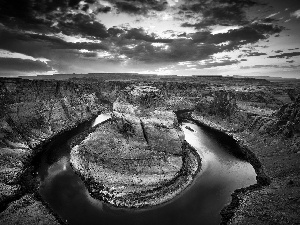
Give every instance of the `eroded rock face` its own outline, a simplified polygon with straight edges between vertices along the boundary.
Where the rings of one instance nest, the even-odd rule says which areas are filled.
[[[179,189],[184,187],[192,180],[186,179],[179,182],[183,170],[183,166],[190,156],[183,157],[183,134],[178,125],[176,115],[171,111],[165,110],[163,101],[160,97],[159,92],[156,88],[149,86],[133,86],[126,89],[123,94],[113,105],[113,117],[111,122],[100,126],[83,142],[80,145],[73,148],[71,154],[71,162],[76,171],[80,173],[88,183],[89,188],[96,196],[120,206],[138,207],[151,204],[157,204],[170,199],[170,197],[164,198],[168,194],[158,195],[159,191],[164,192],[175,182]],[[198,166],[196,157],[193,161]]]
[[[288,137],[292,137],[300,134],[300,96],[299,94],[296,98],[295,96],[293,103],[285,105],[281,108],[277,114],[279,120],[281,124],[281,129],[282,133]]]
[[[42,141],[59,132],[66,129],[66,127],[71,127],[99,112],[108,108],[104,104],[98,101],[97,93],[93,92],[87,88],[69,82],[55,81],[30,81],[14,79],[5,81],[0,83],[1,103],[4,107],[0,120],[2,124],[0,134],[5,140],[9,140],[13,142],[25,142],[31,148],[38,144]]]
[[[48,210],[40,201],[36,200],[33,195],[25,195],[20,199],[10,204],[6,210],[0,213],[0,224],[5,225],[19,224],[30,225],[34,224],[49,225],[58,225],[60,224],[56,218],[52,215],[50,215]]]
[[[206,93],[204,94],[202,99],[200,100],[196,106],[196,108],[198,111],[212,115],[216,115],[224,118],[230,116],[236,111],[237,107],[236,102],[236,98],[235,93],[234,93],[230,91],[225,91],[221,90],[219,91],[212,92]]]
[[[35,182],[28,179],[24,179],[24,172],[30,170],[28,163],[35,153],[35,147],[44,141],[61,132],[70,128],[83,121],[88,119],[102,111],[107,111],[110,106],[102,101],[100,97],[101,89],[97,92],[89,87],[70,82],[56,81],[34,81],[19,79],[0,79],[0,103],[1,107],[0,112],[0,199],[1,211],[11,201],[15,200],[24,194],[30,185],[28,182]],[[32,192],[35,190],[27,190]]]

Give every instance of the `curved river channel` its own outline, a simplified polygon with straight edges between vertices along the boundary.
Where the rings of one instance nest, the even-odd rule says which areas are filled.
[[[37,170],[40,181],[40,194],[58,216],[69,224],[87,224],[91,225],[95,224],[142,225],[181,225],[220,224],[221,218],[219,214],[222,208],[231,201],[231,194],[234,190],[251,185],[256,183],[256,174],[253,168],[249,163],[239,159],[230,154],[228,149],[235,146],[230,146],[230,141],[219,141],[217,135],[213,132],[189,122],[186,122],[181,125],[187,142],[196,149],[202,160],[202,165],[200,171],[195,178],[192,184],[179,195],[169,202],[157,206],[141,209],[121,209],[94,199],[89,194],[84,184],[81,180],[74,172],[69,164],[70,150],[67,143],[68,139],[82,131],[82,128],[58,140],[44,151],[39,160],[39,165]],[[97,120],[101,122],[109,117],[101,118]],[[95,125],[95,121],[87,125],[89,126]]]

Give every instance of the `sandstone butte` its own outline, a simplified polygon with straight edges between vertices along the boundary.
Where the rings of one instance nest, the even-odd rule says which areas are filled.
[[[34,162],[35,156],[43,151],[43,144],[48,142],[59,134],[71,129],[84,121],[90,120],[100,113],[111,113],[112,120],[98,127],[73,148],[71,154],[71,162],[74,169],[82,178],[93,196],[107,202],[121,206],[137,207],[156,204],[168,200],[189,184],[199,165],[199,160],[184,143],[182,133],[178,126],[178,118],[189,119],[232,137],[239,143],[243,150],[242,154],[254,167],[258,175],[257,185],[233,192],[233,201],[221,212],[223,224],[299,224],[300,162],[300,126],[299,84],[283,84],[271,83],[263,80],[222,78],[217,79],[209,78],[178,79],[172,82],[167,80],[133,81],[102,81],[83,79],[65,81],[12,79],[6,78],[0,80],[0,149],[0,224],[61,224],[60,219],[38,195],[38,179],[35,173]],[[179,114],[180,110],[187,110],[191,111]]]

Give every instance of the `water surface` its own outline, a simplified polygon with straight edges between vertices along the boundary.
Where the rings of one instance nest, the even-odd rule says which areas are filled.
[[[235,157],[229,154],[230,141],[224,145],[224,141],[220,142],[217,136],[192,123],[183,123],[182,126],[187,142],[194,147],[202,159],[202,168],[192,184],[184,191],[171,201],[158,206],[142,209],[135,210],[129,209],[119,209],[92,198],[89,194],[84,184],[71,168],[69,162],[69,154],[70,150],[67,144],[67,140],[61,141],[43,155],[39,169],[40,183],[40,193],[43,199],[49,203],[50,207],[59,214],[61,218],[71,224],[103,224],[154,225],[211,224],[220,224],[220,210],[231,201],[231,193],[236,189],[248,186],[255,183],[256,174],[253,168],[250,164]]]

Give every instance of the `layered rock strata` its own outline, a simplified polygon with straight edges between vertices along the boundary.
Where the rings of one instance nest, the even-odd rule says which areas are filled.
[[[87,186],[94,196],[118,206],[135,207],[139,207],[158,204],[171,199],[188,185],[192,180],[198,169],[198,159],[196,154],[184,144],[184,136],[178,125],[178,121],[174,112],[166,110],[163,106],[165,102],[160,97],[159,89],[149,86],[133,86],[126,89],[124,92],[113,105],[113,118],[111,122],[100,126],[84,141],[79,145],[73,148],[71,154],[71,162],[74,168],[83,178],[86,182]]]
[[[19,79],[0,79],[0,106],[1,104],[0,116],[0,211],[5,210],[0,215],[3,218],[8,216],[8,208],[9,203],[20,198],[27,193],[31,193],[35,191],[37,183],[34,177],[31,161],[33,157],[37,152],[37,146],[59,133],[74,127],[79,123],[89,119],[100,112],[109,110],[110,106],[106,104],[102,100],[100,91],[97,92],[88,87],[70,82],[56,81],[34,81]],[[29,201],[36,201],[36,204],[42,204],[41,202],[33,198]],[[23,211],[21,206],[15,210]]]
[[[188,117],[200,123],[228,134],[236,140],[242,148],[244,157],[250,161],[258,174],[257,179],[257,184],[247,188],[237,190],[232,194],[233,198],[232,203],[222,210],[222,224],[295,224],[299,223],[299,196],[300,186],[299,145],[300,141],[299,134],[299,100],[296,96],[291,103],[283,105],[280,110],[271,114],[260,111],[245,110],[237,105],[236,110],[221,115],[207,110],[213,109],[208,105],[215,101],[205,102],[209,107],[198,107],[196,112],[191,113]],[[218,106],[223,108],[227,105],[231,105],[235,103],[237,99],[223,98],[229,93],[223,92],[224,96],[220,98],[224,101]]]

